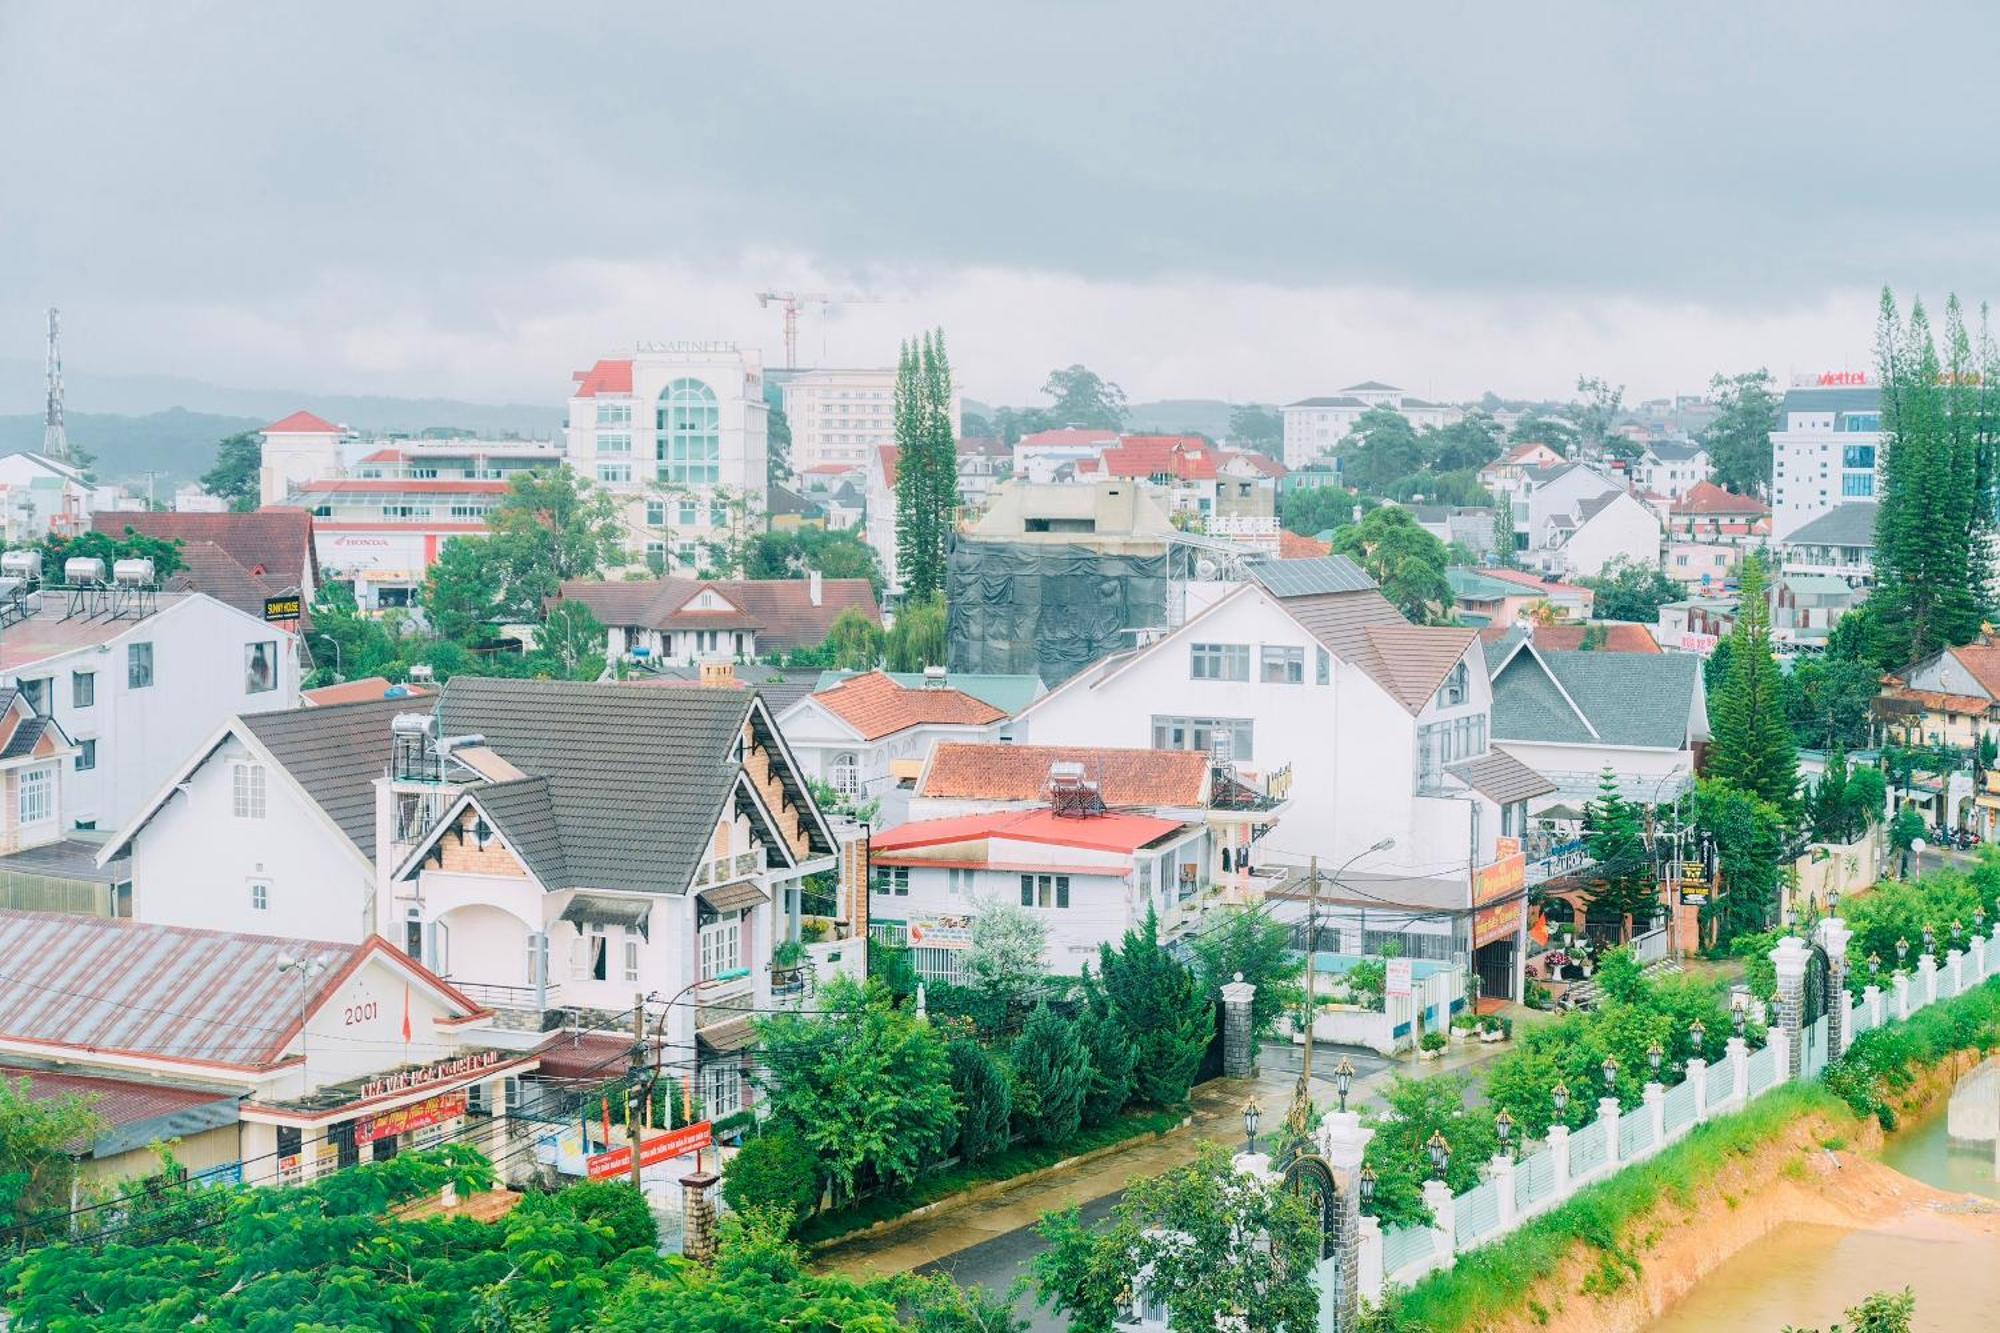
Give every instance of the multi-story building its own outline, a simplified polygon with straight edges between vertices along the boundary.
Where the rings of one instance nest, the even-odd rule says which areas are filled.
[[[52,717],[36,713],[30,699],[18,689],[0,690],[0,909],[65,912],[104,917],[130,914],[130,860],[108,857],[99,865],[99,845],[75,834],[65,804],[74,760],[80,750]]]
[[[1797,527],[1779,545],[1780,568],[1786,573],[1825,575],[1841,578],[1853,588],[1872,584],[1877,507],[1874,501],[1855,501],[1835,507]]]
[[[727,342],[642,343],[632,355],[598,360],[589,370],[576,372],[567,425],[567,460],[581,477],[613,495],[626,534],[628,565],[699,569],[705,543],[761,530],[767,505],[768,410],[760,355]]]
[[[1283,461],[1287,468],[1298,469],[1310,464],[1340,443],[1369,409],[1386,408],[1403,416],[1417,429],[1444,427],[1463,418],[1462,408],[1417,398],[1396,387],[1377,381],[1367,381],[1342,389],[1337,395],[1301,400],[1283,407]]]
[[[1780,429],[1773,431],[1772,536],[1781,543],[1804,523],[1843,504],[1876,498],[1882,442],[1880,392],[1872,374],[1861,372],[1834,372],[1797,378],[1780,404]]]
[[[781,373],[781,404],[791,431],[791,465],[795,471],[830,463],[861,465],[873,447],[895,443],[894,399],[897,370],[889,367],[857,369],[820,368]],[[954,438],[959,433],[961,417],[960,394],[954,385],[949,410]]]
[[[1673,501],[1679,500],[1698,484],[1707,481],[1713,472],[1712,460],[1706,448],[1697,442],[1685,440],[1660,440],[1648,443],[1632,468],[1633,481],[1640,489]]]
[[[92,513],[114,508],[118,498],[115,488],[94,484],[82,469],[39,453],[27,451],[0,456],[0,539],[10,544],[35,542],[48,535],[74,535],[89,527]]]
[[[65,790],[66,815],[74,828],[118,828],[136,812],[195,746],[231,716],[297,708],[301,653],[296,633],[201,593],[163,593],[116,587],[72,590],[49,588],[19,604],[29,613],[0,627],[0,685],[19,688],[40,716],[53,717],[76,746]]]
[[[1268,520],[1272,536],[1276,534],[1276,495],[1284,467],[1265,455],[1221,450],[1197,436],[1126,436],[1101,456],[1099,475],[1160,486],[1171,511],[1188,515],[1201,526],[1214,519]]]

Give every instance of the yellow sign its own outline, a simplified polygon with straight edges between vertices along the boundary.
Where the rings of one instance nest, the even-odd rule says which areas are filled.
[[[1520,927],[1525,905],[1525,857],[1516,838],[1497,839],[1496,849],[1500,854],[1496,861],[1477,870],[1474,877],[1474,948],[1514,936]]]
[[[263,619],[268,622],[299,619],[301,615],[301,599],[298,594],[264,598]]]

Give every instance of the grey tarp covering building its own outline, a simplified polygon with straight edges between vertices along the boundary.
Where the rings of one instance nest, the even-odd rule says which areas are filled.
[[[1132,630],[1167,626],[1170,583],[1188,578],[1193,559],[1190,549],[1174,543],[1153,554],[1105,552],[1084,544],[959,540],[950,553],[948,570],[949,630],[949,669],[954,672],[1037,675],[1051,688],[1097,660],[1134,643]]]

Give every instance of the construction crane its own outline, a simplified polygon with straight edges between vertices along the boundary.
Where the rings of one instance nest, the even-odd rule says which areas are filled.
[[[801,306],[817,305],[823,308],[838,304],[866,303],[873,299],[865,296],[786,291],[761,291],[755,294],[761,308],[766,308],[775,303],[782,307],[784,318],[785,369],[797,369],[797,345],[798,317]]]
[[[70,462],[70,453],[64,417],[64,397],[61,362],[59,310],[50,306],[47,314],[46,391],[44,438],[41,451],[43,455],[60,462]]]

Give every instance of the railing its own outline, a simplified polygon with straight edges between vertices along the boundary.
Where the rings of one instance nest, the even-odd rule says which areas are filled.
[[[808,969],[803,965],[781,966],[774,963],[770,969],[770,988],[773,998],[789,998],[801,995],[806,991],[808,980]]]
[[[500,1009],[534,1011],[540,1009],[559,1007],[560,984],[552,982],[542,989],[539,1003],[536,989],[531,986],[507,985],[470,982],[451,979],[449,984],[483,1007]]]
[[[714,858],[698,863],[693,882],[695,888],[711,887],[757,876],[765,870],[765,851],[760,847],[750,851]]]
[[[1635,959],[1642,967],[1666,961],[1668,949],[1668,934],[1665,928],[1661,927],[1636,936],[1630,942],[1632,953]]]

